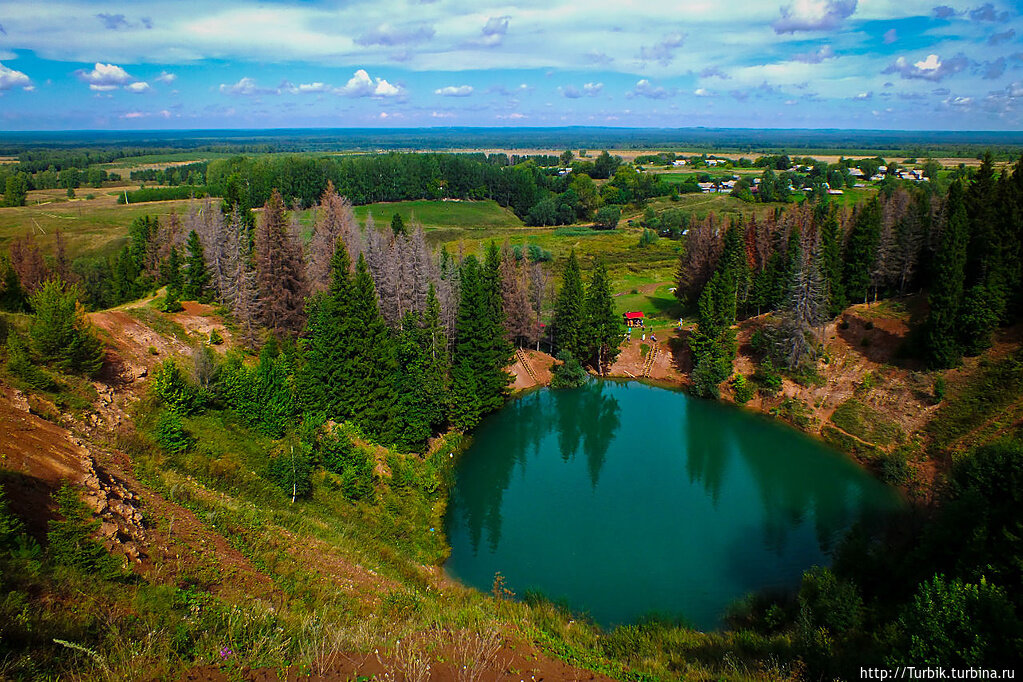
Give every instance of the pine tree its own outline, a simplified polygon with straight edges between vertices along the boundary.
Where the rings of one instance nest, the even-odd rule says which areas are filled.
[[[935,261],[935,276],[929,292],[930,314],[925,331],[926,356],[930,365],[936,368],[947,368],[957,366],[962,354],[957,327],[963,299],[966,258],[968,221],[962,185],[956,180],[949,189],[944,209],[941,240]]]
[[[584,302],[585,298],[582,280],[577,259],[573,249],[566,263],[563,274],[562,285],[556,302],[553,321],[555,345],[558,351],[566,350],[572,353],[575,357],[580,358],[584,356],[583,339]]]
[[[587,361],[591,362],[600,374],[604,374],[617,358],[622,340],[622,319],[616,312],[611,293],[610,281],[604,263],[598,260],[594,266],[587,294],[585,310],[585,319],[587,346]]]
[[[307,289],[301,251],[288,230],[283,199],[279,191],[275,189],[265,205],[258,224],[255,237],[255,261],[258,292],[263,304],[260,311],[263,323],[274,332],[298,332],[304,321],[304,306]]]
[[[188,236],[187,242],[188,256],[183,291],[183,295],[186,300],[205,301],[207,296],[210,279],[205,260],[204,248],[196,231],[192,230]]]

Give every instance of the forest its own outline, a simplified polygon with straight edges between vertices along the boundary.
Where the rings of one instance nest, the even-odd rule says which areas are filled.
[[[422,226],[395,218],[388,224],[358,223],[354,205],[421,198],[495,199],[532,225],[562,225],[591,219],[597,228],[617,226],[622,212],[673,190],[605,151],[591,161],[562,156],[516,158],[501,154],[396,154],[319,158],[294,156],[232,157],[179,167],[173,179],[146,171],[135,180],[207,186],[213,198],[196,199],[186,214],[138,218],[128,227],[129,241],[114,257],[71,260],[58,232],[53,254],[44,254],[30,233],[12,241],[0,265],[0,309],[20,316],[18,325],[4,326],[7,372],[25,387],[57,391],[68,375],[96,378],[104,365],[104,348],[85,313],[153,296],[160,311],[175,314],[188,300],[219,305],[240,344],[222,354],[211,350],[225,341],[212,333],[189,357],[163,358],[152,372],[134,447],[183,471],[216,442],[196,425],[221,422],[274,445],[265,469],[252,473],[286,498],[321,505],[324,476],[342,499],[387,522],[414,508],[405,522],[426,526],[446,484],[430,446],[472,429],[506,402],[514,350],[544,341],[559,361],[553,385],[569,386],[606,371],[618,356],[624,329],[615,308],[609,271],[600,258],[588,259],[588,282],[575,250],[555,265],[538,249],[489,242],[478,255],[430,249]],[[871,304],[915,294],[926,299],[926,312],[900,352],[928,369],[951,369],[989,349],[998,331],[1020,321],[1023,303],[1023,159],[999,172],[988,154],[976,171],[941,182],[883,184],[875,196],[854,206],[840,205],[824,193],[758,214],[649,215],[679,240],[674,296],[690,324],[678,336],[691,362],[689,387],[698,397],[717,398],[728,391],[740,405],[757,392],[776,392],[782,376],[811,381],[824,357],[823,328],[854,304]],[[809,569],[795,595],[752,595],[728,616],[735,649],[750,661],[779,657],[806,665],[810,680],[849,676],[863,663],[975,665],[1019,660],[1023,653],[1020,557],[1020,440],[1010,436],[951,462],[934,508],[912,507],[888,528],[857,527],[838,549],[832,569]],[[669,619],[653,619],[600,634],[594,647],[623,665],[642,665],[642,655],[672,657],[690,630]],[[757,364],[749,377],[735,372],[738,324],[755,317],[764,323],[751,340]],[[397,525],[419,561],[441,557],[438,540]],[[385,447],[401,502],[381,489],[372,448]],[[1020,389],[1019,351],[992,368],[993,381]],[[0,526],[0,562],[17,563],[14,531]],[[46,561],[111,570],[98,556],[47,557]],[[223,474],[221,462],[208,465],[207,478],[243,488],[241,474]],[[70,530],[57,528],[53,546],[90,547]],[[66,518],[83,517],[71,493],[62,493]],[[882,465],[898,471],[906,457],[893,452]],[[311,228],[298,222],[300,209],[312,209]],[[767,158],[760,165],[787,166],[791,159]],[[42,645],[24,628],[17,640]]]

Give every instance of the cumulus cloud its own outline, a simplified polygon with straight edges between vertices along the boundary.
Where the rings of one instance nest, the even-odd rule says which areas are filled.
[[[1009,15],[1008,11],[998,12],[992,3],[988,2],[972,10],[970,10],[968,14],[971,20],[976,21],[1004,22],[1008,19]]]
[[[132,111],[121,114],[120,118],[129,120],[136,119],[141,119],[154,117],[158,117],[168,119],[171,117],[171,112],[165,109],[155,112]]]
[[[585,96],[594,97],[598,95],[603,90],[603,83],[588,82],[583,85],[581,89],[571,85],[560,87],[559,90],[564,97],[571,99],[577,99]]]
[[[675,91],[667,89],[661,86],[655,86],[647,79],[640,79],[633,88],[626,93],[627,97],[643,97],[653,99],[666,99],[675,95]]]
[[[983,79],[992,80],[1000,77],[1006,72],[1006,61],[1004,57],[999,57],[998,59],[983,63],[980,68],[981,75]]]
[[[906,79],[919,79],[937,82],[950,75],[960,72],[969,66],[970,61],[964,54],[960,53],[944,62],[937,54],[931,54],[925,59],[911,64],[905,57],[900,57],[882,71],[883,75],[896,73]]]
[[[817,50],[804,53],[798,53],[792,56],[792,60],[795,61],[813,64],[821,63],[824,60],[833,58],[836,56],[831,45],[825,45]]]
[[[124,14],[114,14],[100,13],[95,15],[108,30],[116,30],[128,27],[128,22]]]
[[[995,46],[1011,40],[1015,37],[1016,33],[1015,30],[1011,28],[1002,32],[992,34],[987,41],[988,45]]]
[[[356,43],[365,46],[374,45],[391,46],[391,47],[424,42],[431,39],[435,34],[435,30],[432,25],[424,24],[416,26],[408,26],[398,27],[387,24],[382,24],[354,39]]]
[[[219,84],[219,91],[224,94],[239,96],[250,96],[270,93],[274,91],[257,87],[256,81],[249,77],[242,77],[239,81],[233,84]]]
[[[598,65],[607,65],[613,62],[614,58],[604,53],[597,50],[591,50],[585,54],[589,62]]]
[[[852,99],[861,101],[868,100],[872,99],[873,95],[873,91],[868,91],[866,92],[861,92],[854,96]]]
[[[474,90],[473,86],[465,85],[459,86],[448,86],[437,89],[434,92],[435,95],[450,97],[465,97],[470,96]]]
[[[0,63],[0,91],[8,90],[15,87],[21,87],[25,89],[32,88],[31,79],[24,73],[7,67]]]
[[[712,66],[703,69],[699,74],[700,77],[707,78],[715,77],[724,80],[730,79],[729,75],[716,66]]]
[[[965,107],[970,106],[973,102],[973,97],[967,97],[957,96],[955,97],[951,97],[943,101],[943,103],[950,106],[961,107]]]
[[[105,64],[97,62],[92,70],[88,71],[80,69],[75,74],[83,81],[89,84],[90,89],[96,91],[109,91],[135,80],[124,69],[113,64]]]
[[[694,95],[700,97],[713,97],[714,93],[704,88],[698,88],[692,92]]]
[[[640,51],[639,58],[644,61],[654,61],[666,66],[672,62],[675,55],[675,51],[683,45],[686,37],[684,33],[675,32],[664,36],[661,41],[652,46],[641,46]]]
[[[151,91],[151,87],[147,82],[143,81],[138,81],[125,86],[124,89],[128,91],[136,94],[140,94],[145,93]]]
[[[481,31],[482,37],[473,43],[477,45],[491,47],[500,45],[508,31],[510,19],[510,16],[504,15],[505,16],[489,17]]]
[[[155,81],[160,82],[167,84],[173,83],[178,77],[174,74],[166,71],[162,71],[161,74],[154,79]]]
[[[897,41],[898,37],[897,30],[894,28],[887,30],[883,35],[882,40],[884,44],[891,44]]]
[[[336,93],[350,97],[376,97],[381,98],[398,96],[403,93],[403,89],[381,78],[371,78],[365,69],[358,69],[345,86],[337,89]]]
[[[946,5],[940,5],[942,6],[937,6],[932,9],[932,13],[935,18],[942,19],[947,19],[956,16],[957,13],[955,9]]]
[[[857,0],[795,0],[790,4],[780,8],[780,17],[771,24],[777,34],[801,31],[830,30],[838,27],[843,21],[854,13],[857,7]]]

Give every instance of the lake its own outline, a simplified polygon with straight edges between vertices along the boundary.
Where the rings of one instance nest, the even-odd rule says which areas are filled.
[[[850,526],[860,520],[876,525],[901,505],[900,496],[842,455],[784,425],[737,408],[642,383],[593,380],[579,389],[541,390],[512,401],[482,423],[458,463],[445,526],[453,553],[445,567],[451,576],[488,593],[498,571],[517,596],[533,588],[606,626],[631,622],[653,612],[679,618],[702,630],[718,627],[729,604],[755,590],[796,588],[805,568],[830,564],[830,554]]]

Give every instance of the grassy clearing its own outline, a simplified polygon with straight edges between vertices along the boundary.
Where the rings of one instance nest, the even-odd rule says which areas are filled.
[[[522,227],[522,223],[510,209],[502,207],[493,201],[431,201],[421,200],[371,204],[355,207],[355,214],[360,221],[364,221],[371,212],[378,226],[388,224],[395,213],[400,215],[407,225],[414,220],[420,223],[426,228],[458,228],[469,229]]]
[[[72,258],[80,256],[100,256],[113,254],[127,242],[128,227],[135,218],[146,215],[163,217],[173,213],[184,214],[188,209],[189,200],[156,202],[118,206],[115,198],[98,189],[95,198],[33,204],[28,206],[0,208],[0,249],[6,250],[6,243],[15,237],[31,232],[45,253],[53,248],[54,233],[59,229],[63,232],[69,254]],[[82,190],[80,196],[86,196],[86,190]]]
[[[1019,409],[1020,397],[1023,392],[1023,351],[1018,351],[1012,355],[994,362],[982,360],[978,373],[955,389],[926,427],[926,432],[931,437],[930,450],[932,454],[961,451],[974,446],[983,444],[1009,426],[1010,417]]]
[[[669,289],[671,285],[665,284],[658,287],[650,293],[625,294],[614,298],[616,310],[621,313],[629,311],[640,311],[645,314],[647,321],[647,326],[658,328],[662,326],[674,326],[681,315],[681,309],[673,293]]]
[[[882,413],[870,406],[863,403],[855,398],[851,398],[837,407],[831,418],[832,423],[847,433],[857,437],[866,442],[885,447],[894,445],[903,442],[905,435],[901,428],[893,422],[885,418]]]

